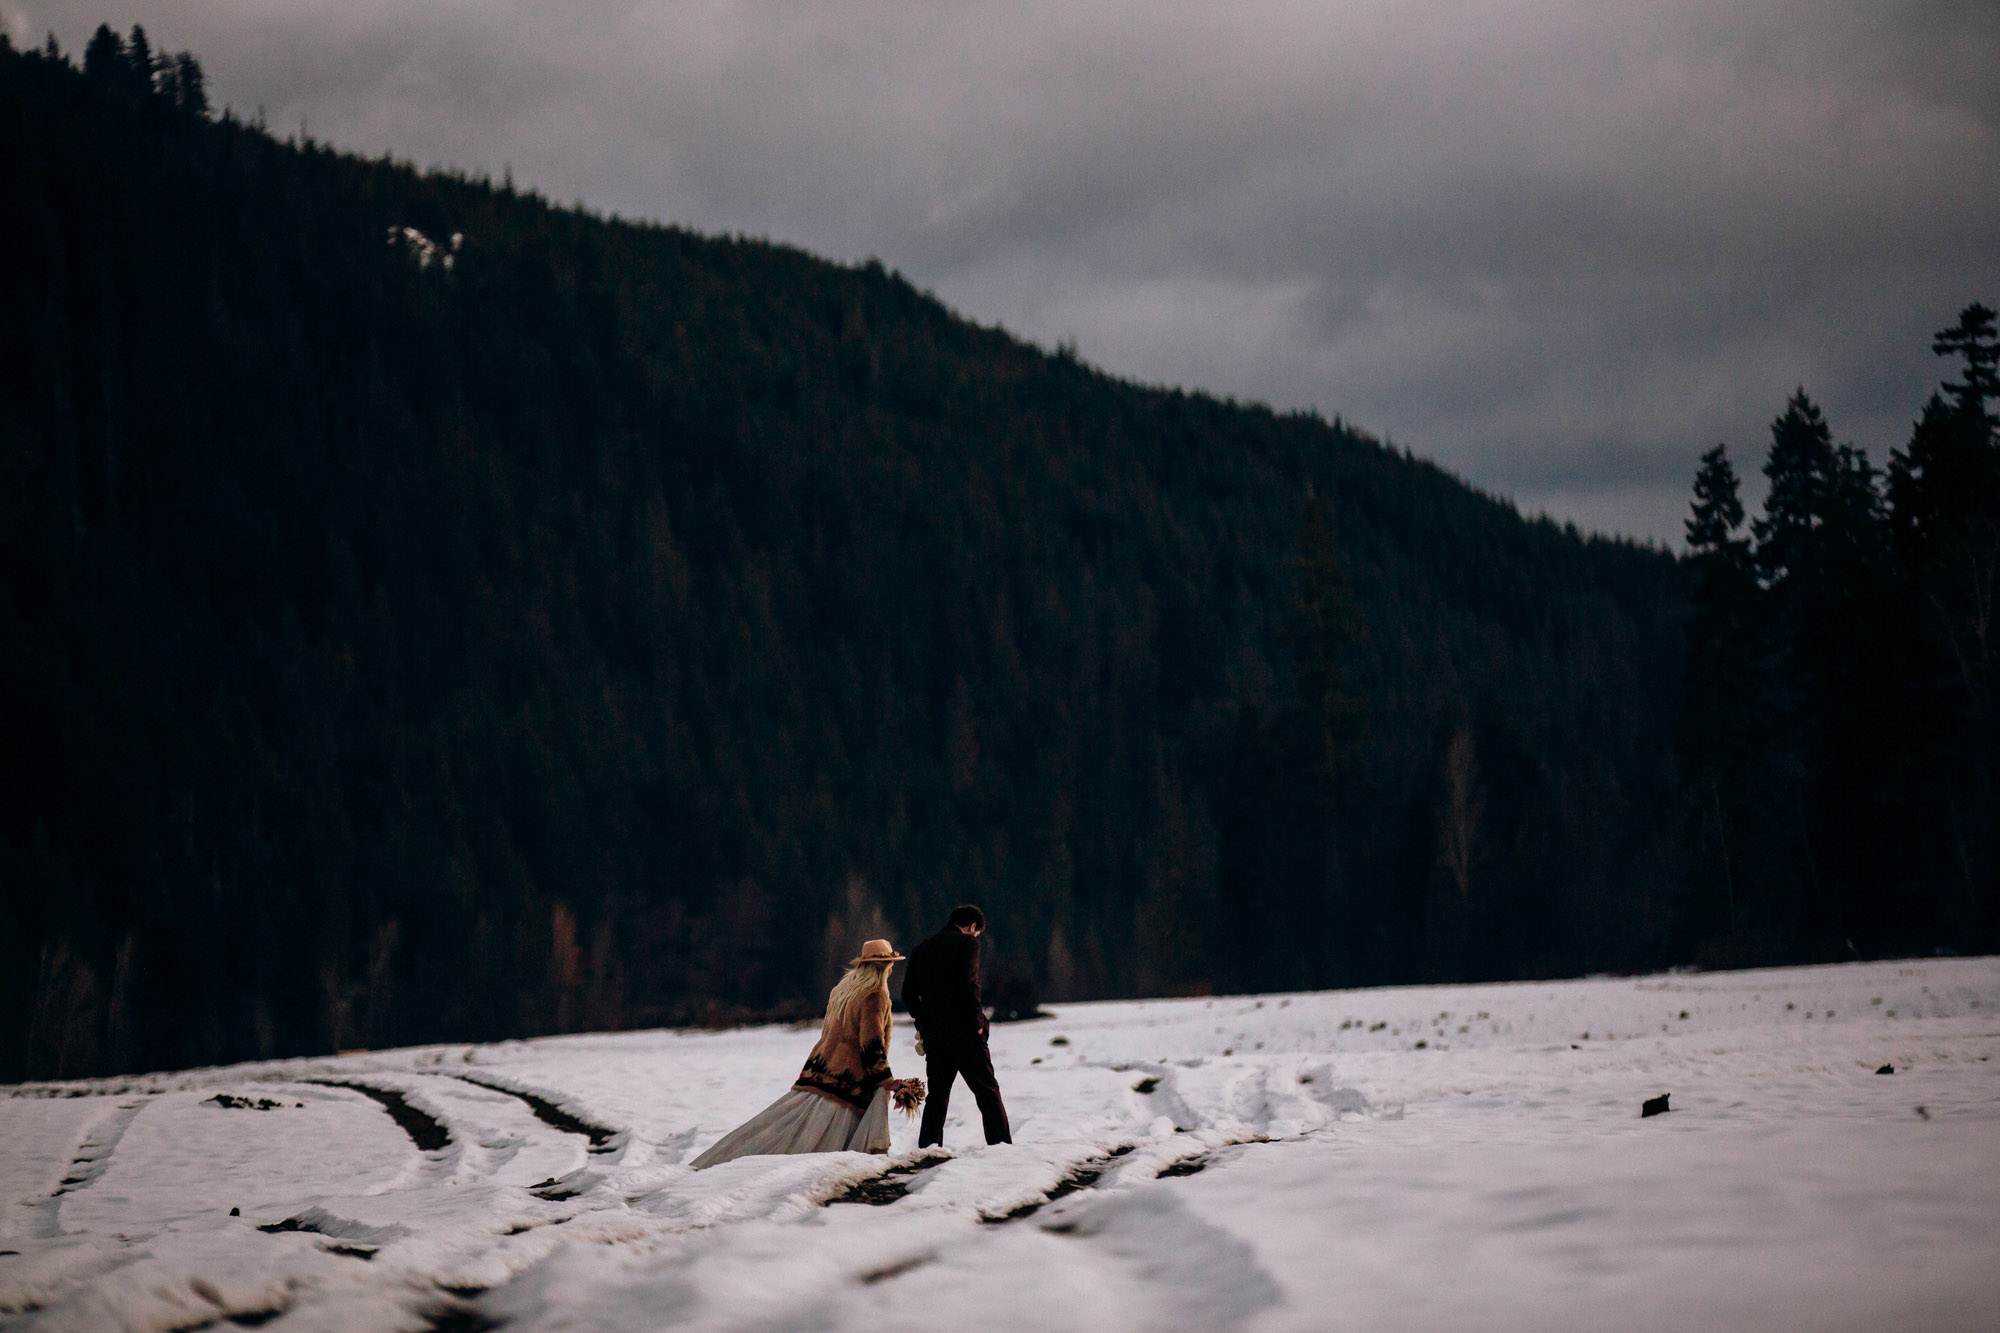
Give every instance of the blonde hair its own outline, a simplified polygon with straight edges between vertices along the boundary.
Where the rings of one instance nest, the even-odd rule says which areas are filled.
[[[836,1040],[857,1030],[862,1003],[871,994],[879,992],[886,1003],[889,998],[888,977],[891,965],[884,963],[862,963],[851,967],[831,990],[822,1029],[822,1040]]]

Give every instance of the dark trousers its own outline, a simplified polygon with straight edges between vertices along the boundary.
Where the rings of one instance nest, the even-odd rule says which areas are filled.
[[[924,1106],[919,1142],[920,1147],[941,1144],[954,1079],[962,1077],[971,1091],[980,1111],[987,1144],[1011,1143],[1010,1127],[993,1068],[987,1043],[977,1036],[953,1040],[925,1038],[927,1095]]]

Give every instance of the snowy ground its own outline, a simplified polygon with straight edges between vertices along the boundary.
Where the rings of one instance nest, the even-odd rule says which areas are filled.
[[[965,1090],[954,1096],[948,1156],[914,1153],[915,1125],[895,1120],[896,1154],[746,1159],[698,1174],[681,1164],[785,1089],[814,1038],[809,1031],[655,1032],[443,1047],[4,1091],[0,1118],[0,1327],[28,1329],[574,1329],[721,1328],[1996,1329],[2000,1314],[2000,958],[1614,980],[1063,1006],[1053,1018],[995,1029],[993,1047],[1018,1142],[987,1149]],[[900,1074],[922,1072],[900,1025],[891,1058]],[[1671,1113],[1642,1119],[1640,1102],[1663,1092]]]

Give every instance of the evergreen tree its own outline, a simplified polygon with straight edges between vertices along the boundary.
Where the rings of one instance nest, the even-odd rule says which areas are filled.
[[[150,96],[155,90],[155,81],[159,66],[146,33],[141,25],[134,24],[125,45],[126,81],[129,88],[137,96]]]
[[[1887,631],[1886,536],[1876,475],[1862,450],[1834,445],[1822,413],[1801,388],[1773,422],[1765,472],[1770,484],[1763,513],[1752,525],[1756,540],[1753,557],[1763,588],[1761,630],[1768,648],[1768,674],[1757,709],[1775,859],[1764,880],[1774,888],[1772,930],[1797,936],[1818,957],[1853,951],[1860,907],[1896,859],[1881,829],[1881,764],[1894,739],[1882,706],[1891,685]]]
[[[129,72],[124,43],[109,24],[100,24],[86,45],[82,69],[86,76],[107,86],[120,86]]]
[[[1791,654],[1794,670],[1805,690],[1807,780],[1816,843],[1827,850],[1820,858],[1827,949],[1833,954],[1859,952],[1856,938],[1880,939],[1879,901],[1902,871],[1900,832],[1887,819],[1885,778],[1897,741],[1889,710],[1895,685],[1896,645],[1892,634],[1887,535],[1877,474],[1863,451],[1844,444],[1835,450]]]
[[[1940,356],[1958,356],[1964,363],[1961,380],[1946,383],[1945,387],[1961,410],[1988,416],[1986,403],[2000,395],[2000,335],[1996,335],[1996,312],[1980,303],[1973,303],[1962,310],[1957,324],[1934,335],[1933,352]]]
[[[2000,448],[1989,403],[1996,395],[1994,313],[1977,302],[1962,311],[1957,324],[1935,336],[1933,351],[1961,359],[1961,376],[1927,401],[1905,449],[1892,455],[1888,479],[1888,516],[1896,558],[1902,637],[1909,646],[1904,677],[1906,750],[1900,772],[1909,791],[1923,794],[1909,818],[1930,831],[1928,864],[1943,889],[1941,911],[1964,948],[1990,948],[2000,941],[2000,726],[1996,722],[1996,683],[2000,683],[2000,504]]]
[[[1723,568],[1739,567],[1749,572],[1748,543],[1738,535],[1745,519],[1738,478],[1728,458],[1726,445],[1720,443],[1702,455],[1695,479],[1692,512],[1684,524],[1689,558],[1704,570],[1719,565]]]
[[[211,109],[208,97],[205,72],[191,53],[184,51],[172,56],[167,64],[165,77],[168,100],[179,110],[201,117],[207,117]]]
[[[1815,531],[1821,521],[1837,467],[1830,431],[1817,405],[1799,388],[1771,427],[1771,444],[1763,470],[1769,485],[1762,515],[1753,522],[1756,563],[1766,585],[1776,589],[1810,565]]]
[[[1752,523],[1753,557],[1764,590],[1762,634],[1768,647],[1768,679],[1760,697],[1760,724],[1767,739],[1764,749],[1772,871],[1761,878],[1770,917],[1765,929],[1791,940],[1822,927],[1825,900],[1820,849],[1813,840],[1809,785],[1812,682],[1823,664],[1801,649],[1803,628],[1816,597],[1817,532],[1823,520],[1837,462],[1829,430],[1819,409],[1800,387],[1772,423],[1764,470],[1768,485],[1763,511]]]
[[[1693,809],[1699,871],[1720,885],[1720,893],[1697,894],[1697,907],[1682,928],[1700,937],[1735,931],[1745,848],[1737,830],[1754,802],[1756,764],[1768,742],[1763,726],[1766,667],[1762,635],[1762,595],[1749,539],[1742,533],[1745,517],[1738,478],[1722,443],[1703,454],[1695,479],[1692,511],[1685,525],[1688,563],[1693,567],[1681,711],[1676,734],[1683,779]],[[1720,898],[1722,921],[1708,903]]]

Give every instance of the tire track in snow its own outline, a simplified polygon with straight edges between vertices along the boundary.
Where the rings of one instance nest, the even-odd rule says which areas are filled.
[[[539,1121],[561,1132],[583,1136],[590,1142],[589,1151],[594,1154],[613,1153],[621,1144],[625,1131],[612,1129],[584,1119],[547,1098],[528,1090],[455,1072],[448,1076],[486,1090],[512,1097],[524,1103]]]
[[[36,1239],[52,1239],[62,1235],[59,1213],[63,1196],[85,1189],[102,1177],[108,1168],[116,1148],[146,1103],[142,1099],[117,1104],[108,1114],[92,1124],[77,1147],[64,1178],[49,1195],[33,1204],[27,1235]]]
[[[303,1081],[320,1086],[340,1088],[361,1094],[380,1104],[420,1151],[427,1154],[449,1147],[452,1142],[451,1134],[444,1123],[413,1106],[401,1091],[376,1087],[358,1082],[329,1079],[312,1079]]]
[[[383,1245],[412,1234],[410,1228],[401,1225],[375,1226],[340,1217],[315,1205],[278,1222],[259,1225],[256,1230],[268,1234],[305,1232],[328,1238],[321,1248],[327,1252],[371,1262]]]
[[[876,1175],[854,1182],[824,1200],[822,1206],[837,1204],[863,1204],[883,1207],[903,1197],[910,1191],[913,1177],[942,1165],[955,1155],[940,1148],[926,1149],[923,1156],[891,1166]]]
[[[1044,1207],[1075,1194],[1098,1191],[1108,1184],[1104,1178],[1115,1172],[1119,1178],[1150,1172],[1149,1179],[1171,1179],[1194,1175],[1226,1159],[1232,1151],[1275,1141],[1259,1133],[1208,1142],[1213,1146],[1183,1153],[1162,1163],[1154,1152],[1142,1153],[1139,1161],[1129,1164],[1120,1162],[1144,1144],[1127,1142],[1074,1164],[1053,1187],[1037,1198],[1022,1202],[1004,1212],[980,1211],[979,1220],[988,1225],[999,1225],[1032,1216]],[[1177,1135],[1174,1144],[1183,1141]],[[1146,1165],[1147,1158],[1156,1165]]]
[[[105,1119],[97,1123],[79,1146],[66,1177],[50,1195],[53,1199],[86,1187],[101,1177],[107,1169],[115,1149],[144,1105],[140,1100],[119,1104]]]
[[[1018,1205],[1004,1213],[981,1213],[979,1221],[991,1225],[1003,1224],[1030,1216],[1049,1204],[1079,1191],[1096,1187],[1105,1174],[1112,1169],[1119,1159],[1131,1153],[1137,1145],[1128,1143],[1113,1148],[1100,1155],[1086,1159],[1072,1166],[1057,1183],[1040,1197]]]

